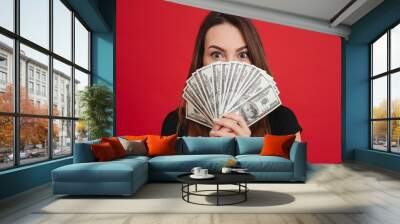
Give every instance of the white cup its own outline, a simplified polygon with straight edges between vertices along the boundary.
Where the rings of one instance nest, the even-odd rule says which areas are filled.
[[[208,174],[208,169],[201,169],[200,172],[200,176],[207,176]]]
[[[195,175],[199,176],[200,175],[201,175],[200,171],[202,170],[202,167],[196,167],[192,168],[191,172]]]
[[[221,172],[224,173],[229,173],[233,170],[231,168],[227,167],[222,167],[222,168]]]

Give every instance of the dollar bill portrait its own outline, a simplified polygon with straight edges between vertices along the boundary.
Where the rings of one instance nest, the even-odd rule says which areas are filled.
[[[256,105],[252,102],[246,102],[248,103],[244,103],[244,104],[240,109],[240,115],[245,119],[248,124],[251,119],[255,119],[259,113],[257,105]]]
[[[274,110],[248,126],[249,120],[253,119],[262,112],[259,111],[272,95],[272,91],[263,93],[265,94],[258,99],[255,95],[253,102],[236,108],[238,109],[230,113],[224,114],[218,119],[213,119],[213,123],[212,127],[205,126],[198,122],[186,119],[186,113],[192,113],[194,117],[201,112],[193,108],[186,108],[186,102],[183,97],[177,109],[167,114],[162,125],[161,130],[161,135],[168,135],[176,133],[180,136],[204,136],[219,137],[228,136],[232,137],[237,136],[263,136],[267,134],[279,135],[296,134],[296,141],[301,141],[301,136],[302,128],[299,123],[297,118],[291,109],[283,105],[277,106]],[[210,12],[204,19],[200,26],[194,45],[194,49],[191,63],[187,78],[189,80],[193,72],[214,62],[220,61],[224,62],[235,61],[251,64],[265,71],[270,75],[274,76],[269,70],[262,41],[255,27],[250,20],[242,17],[216,12]],[[208,94],[209,86],[195,86],[196,83],[189,83],[195,89],[200,91],[196,93],[199,105],[205,104],[204,97],[213,97]],[[223,91],[229,94],[237,92],[232,87],[228,87]],[[222,105],[226,104],[218,98],[213,98],[212,102]],[[204,75],[200,79],[208,79],[206,70]],[[230,106],[235,109],[235,104]],[[204,111],[211,113],[214,111]]]

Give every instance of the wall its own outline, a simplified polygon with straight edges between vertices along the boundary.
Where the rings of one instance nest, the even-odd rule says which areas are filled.
[[[91,41],[92,45],[91,58],[92,64],[91,68],[93,74],[92,79],[93,83],[102,83],[108,86],[112,91],[114,88],[114,55],[115,13],[115,1],[107,0],[99,0],[94,4],[82,4],[75,0],[69,0],[68,3],[72,3],[73,8],[81,15],[81,17],[86,19],[92,31],[92,37]],[[72,157],[68,157],[62,159],[54,160],[26,166],[0,172],[0,199],[16,194],[47,183],[51,181],[51,171],[56,168],[62,166],[67,165],[72,163]],[[104,19],[98,19],[104,14]],[[110,133],[114,130],[110,127]],[[110,25],[106,28],[104,24]]]
[[[346,85],[345,90],[346,100],[345,104],[346,110],[344,118],[345,126],[345,131],[343,153],[343,159],[348,160],[356,160],[391,169],[400,170],[398,165],[400,161],[400,156],[369,150],[369,136],[370,132],[369,115],[369,49],[368,44],[379,35],[384,32],[393,24],[400,22],[400,0],[386,0],[376,8],[365,16],[352,26],[352,30],[349,41],[345,45],[346,58],[345,81]]]
[[[166,114],[177,107],[189,68],[194,42],[199,26],[207,11],[163,1],[140,1],[118,0],[117,4],[116,59],[116,108],[117,114],[116,127],[117,135],[136,134],[159,134],[163,120]],[[341,161],[341,38],[333,36],[284,26],[265,22],[254,21],[263,42],[268,59],[268,63],[277,83],[282,103],[293,110],[304,130],[302,134],[304,141],[308,142],[308,158],[310,162],[319,163],[337,163]]]
[[[57,160],[49,161],[42,163],[26,166],[10,170],[0,172],[0,180],[1,186],[0,195],[0,199],[25,191],[38,186],[42,185],[51,181],[51,171],[56,168],[62,166],[67,165],[72,163],[72,157]]]

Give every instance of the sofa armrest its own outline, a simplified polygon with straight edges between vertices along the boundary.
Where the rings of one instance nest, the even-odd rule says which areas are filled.
[[[290,154],[290,159],[293,163],[293,176],[295,181],[304,181],[306,180],[307,162],[307,155],[306,151],[307,145],[306,143],[302,142],[295,141],[292,145],[291,147]]]
[[[93,141],[92,141],[77,143],[74,144],[73,163],[78,163],[95,162],[96,160],[91,150],[91,145],[94,144],[100,143],[100,140],[95,140]]]

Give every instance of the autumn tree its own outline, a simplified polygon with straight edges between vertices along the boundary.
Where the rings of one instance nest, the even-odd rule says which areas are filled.
[[[377,138],[382,139],[386,139],[387,133],[387,121],[375,121],[373,125],[373,129],[374,139]],[[382,100],[378,105],[378,106],[373,107],[373,118],[386,118],[388,117],[387,106],[387,100]],[[392,133],[392,142],[398,142],[400,137],[400,123],[397,119],[396,121],[392,121],[391,125]],[[400,100],[398,99],[393,99],[392,101],[391,108],[392,112],[391,113],[391,117],[400,117]]]
[[[20,120],[20,149],[24,149],[26,145],[34,145],[40,144],[44,147],[47,142],[48,136],[48,118],[43,118],[21,117]],[[0,147],[5,148],[12,150],[13,144],[13,121],[12,116],[0,116],[0,124],[2,128],[0,130]],[[24,87],[20,87],[20,107],[21,113],[26,114],[37,114],[46,115],[48,112],[48,106],[42,106],[48,104],[35,105],[29,98],[29,96]],[[14,101],[13,92],[13,85],[8,85],[5,92],[0,94],[0,111],[7,112],[13,112]],[[53,128],[53,138],[58,137],[59,133],[59,129],[56,125]],[[57,113],[59,112],[55,111]]]

